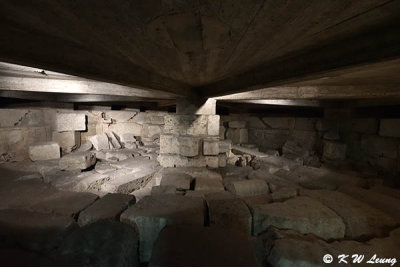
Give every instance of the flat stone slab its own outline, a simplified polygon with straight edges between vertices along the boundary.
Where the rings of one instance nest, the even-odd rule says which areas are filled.
[[[73,188],[74,191],[78,191],[82,192],[87,191],[100,191],[101,189],[101,185],[105,182],[111,179],[110,178],[107,174],[101,174],[94,171],[87,171],[89,172],[84,172],[76,176],[75,180],[76,182]]]
[[[296,197],[296,198],[288,200],[282,203],[277,203],[255,206],[252,207],[253,219],[253,234],[256,235],[266,230],[268,227],[273,226],[280,229],[293,229],[303,234],[312,233],[324,239],[339,239],[345,237],[345,225],[340,217],[333,211],[316,200],[306,197]]]
[[[78,169],[83,170],[88,168],[92,166],[96,163],[96,158],[95,153],[89,152],[73,152],[73,153],[66,155],[61,158],[59,162],[59,166],[61,170],[71,170]]]
[[[297,193],[297,188],[289,187],[282,187],[271,194],[272,200],[275,202],[281,202],[286,200],[297,196],[298,192]]]
[[[97,222],[86,225],[80,228],[63,238],[61,243],[56,251],[52,253],[52,256],[58,259],[62,259],[66,264],[57,266],[123,266],[139,267],[138,242],[139,237],[137,233],[132,227],[114,220],[102,220]]]
[[[92,144],[95,149],[99,151],[100,150],[106,150],[110,149],[110,144],[108,136],[105,134],[99,134],[97,135],[96,135],[88,137],[88,139]]]
[[[236,195],[244,197],[249,196],[269,195],[269,189],[268,185],[265,181],[261,180],[258,180],[254,179],[255,180],[243,180],[231,181],[226,187],[226,189]]]
[[[189,175],[194,178],[204,178],[222,180],[222,177],[220,173],[214,170],[208,169],[204,167],[179,167],[175,168],[165,168],[163,169],[163,173],[167,174],[168,173],[184,173]]]
[[[164,173],[163,171],[161,181],[161,186],[172,186],[178,189],[184,190],[188,190],[190,189],[190,185],[193,178],[189,175],[185,173],[178,173],[168,172]]]
[[[245,234],[251,234],[252,228],[252,216],[246,204],[240,199],[234,197],[234,196],[227,195],[223,194],[220,196],[213,194],[208,194],[204,196],[208,206],[210,226],[212,227],[216,226],[225,229],[233,229],[241,232]]]
[[[186,266],[201,267],[205,266],[212,267],[228,266],[233,267],[240,267],[245,266],[252,267],[259,266],[257,262],[249,236],[236,231],[214,227],[180,226],[169,226],[160,232],[159,237],[155,243],[153,250],[153,254],[149,263],[149,267],[164,266]]]
[[[90,205],[97,200],[98,196],[94,194],[85,192],[58,191],[59,192],[43,197],[41,201],[34,205],[30,206],[30,209],[33,211],[43,213],[50,213],[64,215],[74,217]]]
[[[0,210],[0,236],[2,240],[12,243],[17,243],[22,246],[34,249],[40,249],[48,248],[53,245],[57,238],[61,237],[61,234],[70,229],[77,227],[77,225],[72,217],[53,214],[46,214],[22,210],[8,209]]]
[[[383,194],[378,193],[372,190],[368,190],[352,186],[341,186],[338,190],[346,194],[379,210],[391,216],[400,224],[400,200]]]
[[[86,115],[82,113],[81,114],[77,113],[57,113],[56,116],[55,123],[54,127],[56,131],[60,132],[69,131],[85,131],[86,129]]]
[[[57,142],[42,142],[40,143],[36,143],[29,146],[29,158],[33,161],[39,161],[56,159],[60,158],[60,147]]]
[[[151,195],[159,195],[170,194],[175,195],[176,193],[176,187],[169,185],[162,186],[162,185],[160,186],[153,186],[151,190]]]
[[[204,178],[196,178],[195,181],[195,188],[194,186],[195,191],[205,191],[210,192],[219,191],[223,191],[225,190],[223,184],[220,180],[216,180]]]
[[[160,195],[156,196],[146,196],[137,203],[129,208],[121,214],[120,221],[133,225],[138,228],[140,239],[140,253],[141,261],[149,261],[152,251],[153,245],[158,236],[159,232],[167,225],[182,224],[187,224],[200,226],[204,226],[204,212],[205,208],[203,199],[199,198],[193,198],[181,196],[169,195]]]
[[[135,204],[135,197],[131,195],[121,194],[107,194],[95,202],[90,206],[84,210],[79,214],[78,222],[81,226],[89,224],[104,219],[114,219],[118,220],[121,213],[131,205]]]
[[[341,192],[325,190],[301,190],[301,194],[316,199],[337,213],[341,217],[345,224],[346,228],[345,237],[354,239],[364,237],[370,237],[386,235],[388,230],[394,228],[396,225],[396,221],[388,215],[364,203],[352,198]]]

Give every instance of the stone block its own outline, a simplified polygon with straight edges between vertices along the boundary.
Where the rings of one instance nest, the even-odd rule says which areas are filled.
[[[129,205],[135,204],[135,197],[130,195],[122,194],[108,194],[103,197],[84,210],[79,214],[78,223],[81,226],[89,224],[105,219],[112,219],[119,220],[119,217],[122,212],[127,209]]]
[[[55,119],[55,123],[54,127],[55,131],[61,132],[68,131],[86,131],[86,115],[82,113],[57,113]]]
[[[178,137],[175,135],[161,135],[160,138],[160,153],[165,154],[179,154],[180,150],[179,151],[179,146]]]
[[[333,140],[333,141],[341,139],[340,138],[339,133],[337,131],[333,130],[330,130],[323,135],[323,139],[328,140]]]
[[[220,125],[219,128],[219,136],[220,140],[225,140],[225,136],[226,128],[224,126]]]
[[[219,166],[219,157],[217,156],[207,156],[203,157],[205,158],[205,166],[209,168],[218,168]],[[200,165],[199,167],[201,167]]]
[[[172,186],[175,188],[183,190],[189,190],[192,179],[193,178],[189,175],[184,173],[182,173],[167,172],[162,174],[161,182],[160,185],[163,186]]]
[[[220,266],[241,267],[239,266],[254,267],[259,266],[254,251],[252,243],[247,235],[234,230],[222,229],[216,226],[212,227],[173,226],[169,226],[161,231],[160,235],[155,244],[153,250],[153,254],[150,261],[149,266],[153,267],[158,266]]]
[[[339,124],[339,128],[340,132],[354,132],[364,134],[377,134],[378,130],[378,120],[376,119],[353,119],[349,120],[344,120],[340,123]]]
[[[208,196],[213,194],[206,194],[205,197],[208,206],[210,225],[210,227],[220,227],[224,229],[232,229],[241,232],[245,234],[251,234],[252,224],[252,216],[247,206],[241,199],[235,198],[223,198],[221,199],[209,197]]]
[[[239,129],[246,128],[247,124],[247,122],[245,121],[229,121],[228,126],[229,124],[229,128]]]
[[[74,131],[69,131],[65,132],[53,132],[52,135],[52,141],[54,141],[58,143],[64,153],[69,153],[80,146],[81,142],[80,132]]]
[[[105,117],[107,120],[111,120],[110,119],[118,123],[119,122],[128,122],[132,120],[132,118],[136,116],[139,111],[139,110],[134,111],[116,110],[107,110],[105,113]]]
[[[220,168],[226,167],[227,163],[227,155],[225,154],[219,154],[218,157],[219,162],[218,164]]]
[[[94,153],[90,152],[75,152],[70,154],[69,154],[61,158],[59,162],[59,166],[61,170],[71,170],[78,169],[83,170],[88,168],[92,166],[96,163],[96,157]]]
[[[400,136],[400,119],[381,119],[380,121],[379,134],[380,136],[395,137],[399,138]]]
[[[89,141],[84,142],[86,143],[81,144],[79,148],[76,150],[79,152],[86,152],[90,151],[93,147],[93,144]]]
[[[116,137],[114,133],[113,132],[110,132],[106,133],[106,134],[109,140],[110,144],[110,148],[119,149],[122,147],[119,141]]]
[[[120,221],[132,225],[138,230],[140,238],[140,257],[142,262],[150,261],[149,260],[152,254],[153,245],[158,236],[160,231],[167,225],[177,225],[181,224],[203,226],[204,224],[204,200],[200,198],[194,198],[172,195],[161,195],[157,196],[146,196],[137,203],[129,208],[121,214]]]
[[[141,136],[146,137],[152,138],[159,137],[162,132],[162,129],[160,125],[144,124],[142,126],[142,131]]]
[[[233,144],[237,144],[248,143],[248,130],[246,129],[241,129],[237,128],[237,129],[230,128],[227,130],[226,137],[226,138],[231,140]]]
[[[60,158],[60,146],[55,142],[43,142],[39,143],[33,144],[29,146],[29,158],[33,161],[38,161],[56,159]]]
[[[220,127],[220,116],[218,115],[209,115],[208,117],[207,134],[210,136],[218,136],[220,133],[219,129]]]
[[[262,119],[270,128],[275,129],[293,129],[295,124],[295,118],[283,117],[263,117]]]
[[[203,142],[203,154],[208,156],[212,156],[220,154],[219,153],[219,142],[218,140],[204,139]]]
[[[83,192],[88,191],[92,192],[96,192],[100,191],[101,187],[102,184],[110,179],[108,175],[95,172],[96,171],[85,171],[80,174],[74,178],[73,188],[71,189],[74,191]],[[114,169],[110,170],[108,171],[114,171]]]
[[[153,186],[151,189],[151,194],[152,196],[163,195],[176,195],[177,193],[177,188],[171,185],[166,185],[164,186],[160,185],[158,186]]]
[[[195,181],[195,191],[208,191],[206,192],[224,191],[224,187],[221,181],[219,180],[210,179],[206,178],[196,178]]]
[[[256,235],[264,231],[271,226],[282,229],[292,229],[302,234],[314,234],[326,240],[333,239],[340,239],[345,237],[345,225],[340,217],[333,211],[319,202],[307,197],[299,197],[280,203],[273,203],[271,204],[252,206],[253,220],[253,234]]]
[[[282,187],[278,189],[271,194],[272,200],[275,202],[281,202],[286,200],[297,196],[297,189],[293,187]]]
[[[268,185],[265,181],[261,180],[257,180],[255,179],[253,180],[239,180],[230,182],[226,187],[226,189],[236,195],[243,197],[251,196],[268,195],[269,193],[269,189]]]
[[[307,131],[313,131],[315,130],[315,126],[316,120],[315,118],[295,118],[295,124],[294,129],[298,130]]]
[[[124,134],[132,134],[135,136],[141,136],[142,132],[142,125],[134,122],[123,122],[125,123],[121,123],[111,124],[108,129],[108,130],[113,132],[119,137],[120,137]]]
[[[109,150],[110,148],[110,144],[108,136],[105,134],[97,134],[99,135],[92,136],[88,138],[91,143],[92,143],[94,148],[97,150]]]
[[[362,135],[361,140],[361,145],[362,149],[366,155],[376,157],[382,157],[394,159],[398,157],[398,151],[397,147],[399,143],[398,139],[386,137],[381,137],[374,135]]]
[[[219,153],[230,153],[232,146],[232,141],[230,140],[225,140],[221,141],[220,139],[219,144]]]
[[[191,122],[189,122],[189,126],[188,126],[186,131],[188,135],[196,136],[200,136],[207,135],[208,131],[208,117],[210,116],[204,115],[199,115],[201,116],[196,116],[195,120]],[[219,131],[218,133],[215,135],[218,135]]]
[[[179,138],[178,136],[179,148],[179,154],[186,157],[194,157],[198,155],[199,155],[200,141],[200,139],[195,137],[187,136],[180,136]]]
[[[342,143],[335,142],[329,141],[324,141],[323,152],[323,156],[325,159],[332,160],[345,160],[346,158],[347,145]]]
[[[188,159],[187,157],[183,157],[179,155],[161,154],[156,158],[162,167],[174,167],[187,166],[188,164]]]
[[[343,220],[346,226],[345,237],[353,239],[369,237],[382,236],[387,235],[386,230],[392,228],[396,225],[396,221],[390,216],[379,210],[374,208],[343,193],[335,191],[325,190],[301,190],[301,194],[316,199],[337,213]]]

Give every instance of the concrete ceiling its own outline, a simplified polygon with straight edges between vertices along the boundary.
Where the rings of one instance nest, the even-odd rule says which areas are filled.
[[[110,95],[110,99],[117,99],[124,95],[135,98],[169,99],[181,96],[198,96],[209,97],[230,95],[224,100],[257,99],[312,99],[337,98],[400,97],[399,89],[400,81],[400,0],[367,0],[359,1],[337,0],[234,0],[202,1],[144,0],[140,1],[60,0],[1,0],[0,5],[0,60],[78,76],[99,81],[105,83],[88,85],[88,89],[103,88],[103,92],[84,92],[95,95]],[[27,79],[32,77],[23,76],[24,83],[3,79],[0,88],[4,90],[35,91]],[[38,87],[45,85],[48,80],[37,74]],[[73,93],[66,87],[54,93]],[[3,77],[11,77],[10,72],[2,73]],[[106,86],[105,82],[122,86]]]

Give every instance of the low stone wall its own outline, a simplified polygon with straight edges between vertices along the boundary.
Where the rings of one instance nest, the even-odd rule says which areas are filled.
[[[325,162],[336,163],[344,162],[352,164],[359,168],[369,168],[386,173],[395,174],[400,172],[399,162],[400,158],[400,119],[383,119],[367,118],[339,119],[280,117],[260,117],[252,115],[233,115],[221,117],[220,139],[232,139],[233,144],[255,144],[261,151],[278,150],[280,154],[291,153],[300,154],[304,151],[309,151],[309,155],[315,153]],[[238,124],[242,132],[248,131],[248,143],[244,137],[241,141],[238,133]]]

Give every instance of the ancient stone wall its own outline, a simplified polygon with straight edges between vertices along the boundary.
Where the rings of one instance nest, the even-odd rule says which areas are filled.
[[[351,118],[343,119],[308,118],[284,117],[260,117],[252,115],[238,115],[234,114],[229,116],[221,116],[220,139],[231,139],[233,144],[239,144],[245,146],[255,146],[264,152],[276,149],[281,155],[298,160],[304,160],[305,165],[315,165],[315,155],[324,162],[334,164],[346,163],[360,169],[371,169],[386,173],[394,174],[400,172],[398,164],[400,157],[400,119]]]

